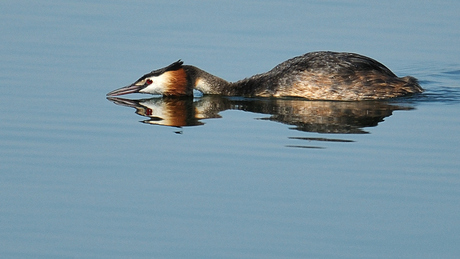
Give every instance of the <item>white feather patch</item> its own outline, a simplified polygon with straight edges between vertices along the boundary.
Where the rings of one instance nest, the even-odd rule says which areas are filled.
[[[146,79],[147,81],[148,79],[152,80],[152,83],[146,87],[140,90],[139,92],[143,93],[156,94],[163,94],[163,93],[168,85],[169,81],[169,77],[168,73],[164,73],[158,76],[149,77],[138,83],[143,84],[144,84]]]

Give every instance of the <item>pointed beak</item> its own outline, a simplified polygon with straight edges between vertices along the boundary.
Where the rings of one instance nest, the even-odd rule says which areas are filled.
[[[133,93],[137,93],[142,89],[144,88],[144,85],[139,85],[131,84],[133,85],[126,86],[112,91],[108,93],[107,92],[107,96],[116,96],[128,94]]]

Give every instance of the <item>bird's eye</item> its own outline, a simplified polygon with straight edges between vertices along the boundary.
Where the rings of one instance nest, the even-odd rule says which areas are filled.
[[[146,85],[149,85],[153,83],[154,82],[150,79],[147,79],[145,82]]]

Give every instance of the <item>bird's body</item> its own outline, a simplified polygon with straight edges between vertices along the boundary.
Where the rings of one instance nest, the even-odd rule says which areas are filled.
[[[176,62],[167,67],[148,73],[131,85],[112,91],[107,95],[120,95],[135,92],[157,94],[168,96],[193,96],[193,89],[199,90],[204,94],[212,94],[229,96],[264,97],[300,97],[315,100],[343,100],[348,101],[385,99],[423,92],[416,79],[409,76],[400,78],[382,64],[375,60],[358,54],[321,51],[323,52],[313,52],[287,60],[266,73],[260,74],[232,83],[208,73],[194,66],[182,65],[182,61]]]

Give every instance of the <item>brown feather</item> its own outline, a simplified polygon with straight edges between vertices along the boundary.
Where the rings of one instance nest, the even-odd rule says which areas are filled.
[[[193,91],[194,90],[188,88],[187,85],[187,76],[185,70],[181,68],[177,70],[169,71],[165,72],[165,74],[168,78],[167,87],[166,85],[165,90],[163,94],[166,96],[184,96],[193,94],[189,92]]]

